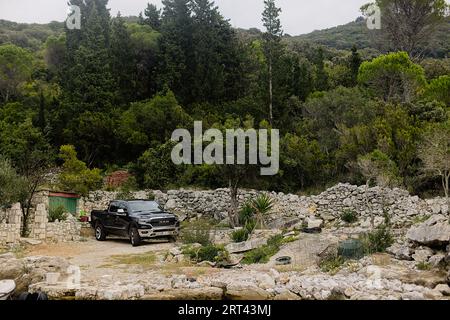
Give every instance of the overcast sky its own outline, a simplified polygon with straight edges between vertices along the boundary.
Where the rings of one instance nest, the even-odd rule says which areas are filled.
[[[347,23],[354,20],[360,15],[359,8],[370,0],[276,0],[277,5],[283,9],[281,17],[285,33],[296,35],[310,32],[314,30],[327,28]],[[64,21],[67,10],[67,0],[0,0],[0,19],[31,23],[46,23],[53,20]],[[235,27],[248,28],[253,27],[262,28],[261,15],[263,8],[263,0],[217,0],[215,1],[224,17],[231,20],[231,24]],[[109,6],[113,16],[119,11],[124,15],[138,15],[146,6],[148,2],[161,6],[161,0],[109,0]]]

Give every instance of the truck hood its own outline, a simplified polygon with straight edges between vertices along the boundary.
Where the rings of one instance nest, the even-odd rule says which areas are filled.
[[[134,217],[144,219],[164,218],[177,218],[177,216],[171,213],[165,212],[145,212],[141,213],[133,214]]]

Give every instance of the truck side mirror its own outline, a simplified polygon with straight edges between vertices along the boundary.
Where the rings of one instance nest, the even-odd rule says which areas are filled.
[[[126,210],[121,208],[120,207],[117,211],[118,214],[122,215],[126,215]]]

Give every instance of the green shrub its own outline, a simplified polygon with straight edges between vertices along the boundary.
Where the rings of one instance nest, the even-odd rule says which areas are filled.
[[[393,236],[392,236],[390,227],[388,224],[384,223],[375,230],[362,236],[360,240],[361,240],[363,244],[364,250],[366,254],[381,253],[385,252],[387,248],[391,246],[394,242]]]
[[[89,191],[95,190],[101,187],[103,179],[102,178],[100,169],[88,169],[86,164],[77,158],[77,153],[74,146],[70,145],[65,145],[60,147],[60,152],[59,156],[64,162],[62,166],[62,170],[59,176],[59,184],[62,189],[69,191],[73,191],[82,195],[87,195]]]
[[[357,213],[355,211],[351,210],[345,210],[342,214],[341,216],[341,220],[347,223],[353,223],[357,221],[358,221]]]
[[[58,207],[50,209],[48,214],[48,218],[49,222],[54,222],[57,220],[61,221],[65,221],[67,217],[66,210],[64,206],[58,206]]]
[[[252,202],[246,202],[242,207],[239,212],[239,223],[243,226],[249,221],[253,220],[254,218],[254,209],[251,203]]]
[[[210,245],[211,243],[210,235],[211,235],[212,226],[211,222],[203,219],[197,220],[184,224],[181,234],[181,238],[183,243],[187,244],[198,243],[204,246]]]
[[[344,263],[345,262],[344,258],[341,257],[336,255],[325,256],[319,263],[319,266],[322,271],[325,272],[329,273],[333,273],[337,272]]]
[[[79,217],[85,217],[90,215],[86,212],[87,211],[82,210],[80,210]]]
[[[237,243],[247,241],[249,237],[250,233],[249,232],[246,228],[241,228],[243,229],[239,229],[232,232],[231,237],[233,241]]]
[[[247,221],[244,227],[248,232],[250,235],[256,227],[256,221],[255,219],[251,219]]]
[[[244,264],[267,263],[273,255],[275,255],[280,249],[281,245],[285,243],[285,241],[282,235],[276,235],[267,240],[267,244],[258,248],[252,250],[245,253],[244,258],[241,262]]]
[[[188,255],[191,260],[197,262],[207,261],[214,262],[221,262],[228,261],[229,257],[228,253],[223,246],[217,246],[212,244],[208,244],[208,245],[197,248],[186,247],[183,251],[184,254]]]
[[[265,224],[265,216],[271,212],[273,208],[274,202],[273,204],[273,200],[269,195],[265,194],[262,194],[259,196],[254,200],[253,201],[252,205],[255,213],[256,219],[256,226],[259,227],[264,228]]]
[[[430,270],[432,266],[431,265],[430,263],[424,262],[419,262],[416,266],[418,270],[425,271]]]

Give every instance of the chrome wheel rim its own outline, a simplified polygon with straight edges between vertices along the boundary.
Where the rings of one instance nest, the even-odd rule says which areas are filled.
[[[100,239],[101,235],[101,229],[102,228],[98,227],[96,229],[96,238],[99,239]]]

